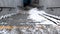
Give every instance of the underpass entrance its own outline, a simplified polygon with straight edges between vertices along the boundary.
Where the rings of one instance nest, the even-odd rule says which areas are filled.
[[[31,0],[23,0],[23,6],[25,7],[30,5],[31,4]]]

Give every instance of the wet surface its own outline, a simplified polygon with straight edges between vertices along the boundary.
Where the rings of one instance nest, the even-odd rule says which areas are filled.
[[[3,34],[60,34],[60,27],[58,26],[48,25],[50,24],[47,25],[48,24],[44,24],[46,25],[42,24],[35,22],[31,19],[27,19],[27,18],[29,15],[26,10],[26,13],[22,11],[22,12],[19,13],[11,16],[10,17],[2,18],[0,21],[0,27],[2,27],[2,29],[0,29],[0,33]],[[3,26],[6,26],[9,25],[8,27],[11,26],[17,26],[15,27],[11,28],[13,29],[8,28],[10,29],[7,29]],[[18,28],[18,26],[19,26],[19,27]]]
[[[15,25],[15,26],[19,26],[22,23],[23,24],[23,23],[25,24],[27,23],[29,24],[32,23],[33,25],[34,23],[41,23],[41,21],[46,24],[45,22],[47,22],[47,23],[50,22],[49,24],[51,24],[53,22],[51,21],[51,17],[42,15],[46,12],[41,12],[41,11],[38,12],[38,9],[37,8],[33,8],[31,11],[32,14],[29,14],[28,11],[18,11],[18,13],[14,15],[0,19],[0,25]],[[29,15],[34,15],[32,16],[35,19],[35,22],[33,21],[33,19],[31,19],[30,18],[28,19]],[[37,19],[39,19],[39,20],[36,22]],[[37,14],[40,13],[41,15]],[[54,20],[55,22],[57,21]],[[38,17],[37,15],[39,15]],[[48,20],[48,18],[50,19]],[[54,18],[52,19],[53,20]],[[34,17],[34,16],[36,16]],[[47,17],[45,18],[45,17]],[[38,18],[36,19],[36,18]],[[35,10],[36,9],[36,10]],[[34,11],[35,11],[35,12]],[[8,15],[8,14],[7,14]],[[41,18],[41,19],[40,19]],[[38,22],[39,21],[39,22]]]
[[[0,33],[3,34],[60,34],[59,31],[60,33],[60,27],[49,25],[45,25],[41,24],[43,25],[39,24],[41,25],[37,25],[33,26],[35,25],[30,25],[30,28],[29,26],[25,25],[24,26],[23,28],[23,26],[19,27],[20,28],[15,28],[15,27],[12,29],[0,29]],[[27,26],[26,28],[25,26]]]
[[[9,25],[20,25],[20,23],[32,22],[31,21],[33,20],[27,19],[28,15],[29,14],[24,14],[18,13],[20,14],[13,15],[10,17],[8,17],[4,19],[0,20],[2,22],[0,23],[5,22]]]

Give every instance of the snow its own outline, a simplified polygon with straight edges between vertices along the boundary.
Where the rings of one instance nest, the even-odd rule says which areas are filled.
[[[29,15],[27,19],[31,19],[36,22],[40,22],[40,24],[48,24],[57,25],[51,21],[47,20],[49,19],[43,18],[46,17],[56,22],[57,24],[59,22],[60,24],[60,21],[59,21],[55,19],[44,15],[45,14],[58,18],[60,17],[58,17],[47,13],[43,10],[39,10],[36,8],[32,8],[31,11],[30,9],[28,13]],[[17,13],[11,13],[13,14],[8,14],[0,17],[0,19],[12,16],[13,15],[19,14]]]
[[[3,15],[0,17],[0,19],[10,17],[10,16],[18,14],[19,13],[13,13],[9,14]]]
[[[40,12],[35,8],[31,10],[29,10],[29,15],[30,13],[29,18],[29,19],[36,20],[36,21],[40,21],[44,19],[43,17],[38,15]]]
[[[39,24],[48,24],[57,25],[52,22],[43,17],[44,15],[42,14],[46,14],[45,11],[41,10],[36,9],[38,8],[34,8],[30,10],[29,9],[29,14],[28,19],[32,19],[33,21],[37,21],[41,23]],[[56,22],[56,20],[52,18],[47,17],[50,19]],[[39,14],[40,14],[40,15],[39,16]],[[41,17],[41,15],[42,15],[42,16]]]

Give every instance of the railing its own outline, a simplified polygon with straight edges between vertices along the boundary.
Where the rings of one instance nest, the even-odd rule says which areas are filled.
[[[4,8],[9,9],[10,12],[11,10],[16,8],[13,7],[0,7],[0,13]]]
[[[49,10],[54,11],[54,9],[59,9],[60,7],[47,7],[47,9],[51,9]]]

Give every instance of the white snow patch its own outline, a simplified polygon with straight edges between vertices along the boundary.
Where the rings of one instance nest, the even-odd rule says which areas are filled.
[[[40,21],[39,22],[44,19],[42,16],[38,15],[40,13],[37,8],[35,8],[30,10],[29,9],[29,14],[30,14],[28,18],[36,21]]]
[[[9,17],[13,15],[16,15],[18,13],[13,13],[9,14],[3,15],[0,17],[0,19]]]
[[[28,19],[32,19],[32,20],[40,22],[43,21],[43,22],[39,24],[48,24],[57,25],[52,22],[48,20],[42,16],[39,16],[44,14],[45,14],[45,11],[41,10],[40,12],[37,8],[32,8],[34,9],[29,10],[29,14],[30,14],[28,17]],[[41,15],[39,15],[39,14],[40,14]]]

